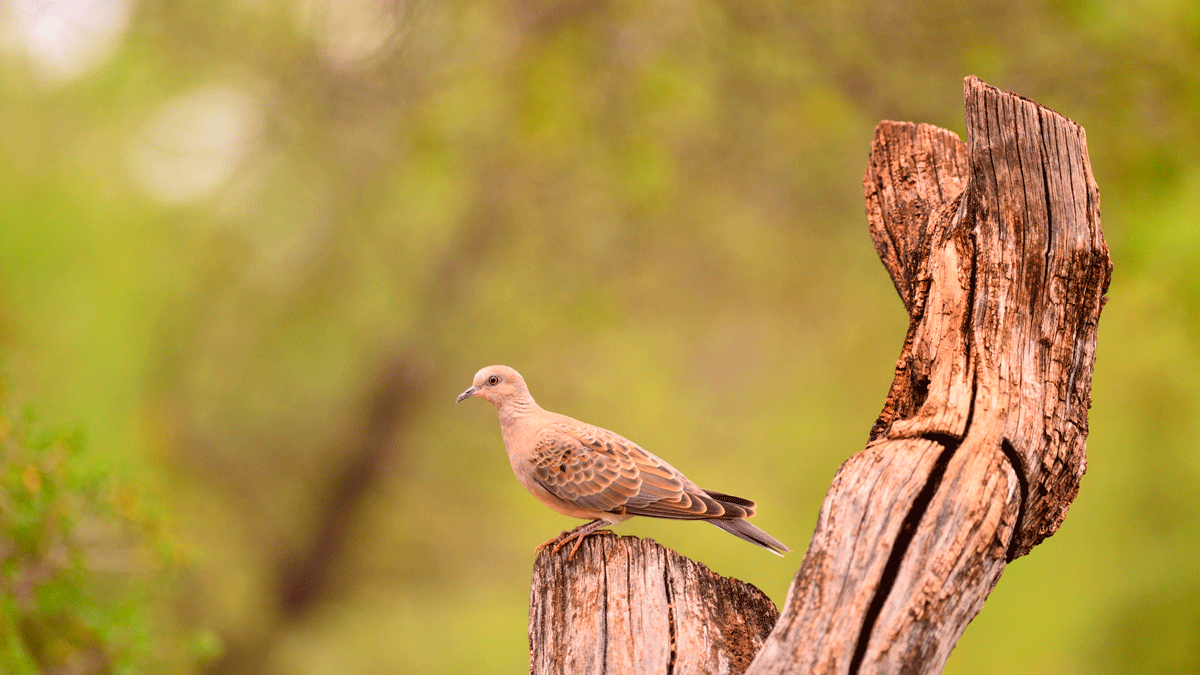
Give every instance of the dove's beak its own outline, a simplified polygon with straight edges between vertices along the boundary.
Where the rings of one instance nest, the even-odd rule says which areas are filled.
[[[476,386],[472,386],[460,394],[456,399],[456,403],[460,402],[475,395],[480,388]]]

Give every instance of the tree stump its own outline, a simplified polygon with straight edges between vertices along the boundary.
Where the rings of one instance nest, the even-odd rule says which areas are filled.
[[[568,560],[569,546],[553,556],[545,549],[535,563],[530,602],[531,673],[571,675],[685,673],[743,673],[771,631],[779,612],[768,597],[752,585],[716,574],[704,566],[659,545],[651,539],[594,535],[585,540],[573,560]]]
[[[927,125],[883,122],[877,128],[864,183],[871,236],[911,318],[890,391],[866,448],[841,466],[823,503],[812,542],[791,587],[782,613],[747,674],[776,673],[938,673],[1009,561],[1025,554],[1060,526],[1086,467],[1085,450],[1097,324],[1112,270],[1100,226],[1098,192],[1091,171],[1083,128],[1054,111],[970,77],[965,82],[967,145],[951,132]],[[728,626],[764,625],[764,616],[731,616],[726,608],[765,609],[672,584],[675,601],[664,619],[662,603],[642,606],[637,618],[598,627],[597,590],[615,579],[658,579],[640,559],[610,542],[612,559],[592,552],[589,564],[550,567],[540,559],[531,594],[531,672],[673,672],[670,664],[707,663],[687,672],[741,672],[687,653],[706,644],[676,641],[673,660],[639,653],[645,635],[686,612],[705,619],[709,633],[728,636]],[[572,647],[596,642],[589,654],[624,653],[620,660],[588,668],[567,666]],[[598,657],[574,663],[596,665]]]

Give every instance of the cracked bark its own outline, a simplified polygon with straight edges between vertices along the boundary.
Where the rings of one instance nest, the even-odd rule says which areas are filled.
[[[883,122],[877,128],[864,184],[870,232],[911,318],[891,390],[865,450],[842,465],[825,500],[814,536],[776,628],[747,673],[937,673],[1008,563],[1056,531],[1077,491],[1086,465],[1084,452],[1097,324],[1112,269],[1099,221],[1098,191],[1091,174],[1083,128],[1054,111],[970,77],[965,81],[967,144],[948,131],[927,125]]]
[[[864,184],[870,233],[911,319],[893,383],[866,448],[840,467],[823,504],[812,540],[777,623],[770,603],[733,603],[745,589],[733,580],[720,580],[726,596],[696,591],[693,579],[660,570],[696,564],[651,544],[605,538],[586,542],[574,564],[544,555],[537,562],[531,594],[531,673],[713,672],[862,674],[938,672],[1008,564],[1058,529],[1083,475],[1097,324],[1112,270],[1099,219],[1098,191],[1092,176],[1082,127],[1049,109],[971,77],[965,81],[967,144],[951,132],[927,125],[883,121],[877,128]],[[770,627],[770,635],[740,642],[736,658],[709,662],[713,635],[731,635],[729,625]],[[745,670],[744,649],[763,647]],[[625,588],[613,586],[614,568],[626,575]],[[595,613],[605,597],[603,631]]]
[[[536,675],[662,674],[743,673],[769,633],[779,612],[763,593],[751,585],[725,577],[650,540],[629,537],[595,536],[586,539],[572,561],[566,548],[555,556],[544,550],[535,563],[530,602],[530,670]]]

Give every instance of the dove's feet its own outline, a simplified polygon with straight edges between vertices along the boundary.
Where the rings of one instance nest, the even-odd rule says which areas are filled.
[[[564,531],[558,536],[540,544],[534,551],[538,553],[548,546],[552,546],[551,552],[552,556],[573,540],[575,543],[567,559],[572,559],[586,537],[593,535],[615,535],[613,531],[602,529],[611,523],[598,519],[568,531]]]

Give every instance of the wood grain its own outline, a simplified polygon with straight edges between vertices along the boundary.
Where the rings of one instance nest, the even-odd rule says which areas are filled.
[[[1057,530],[1078,489],[1085,466],[1084,445],[1097,324],[1111,272],[1083,128],[1047,108],[969,77],[965,83],[968,144],[963,144],[950,132],[925,125],[885,122],[878,126],[864,185],[872,238],[911,318],[892,386],[867,448],[841,467],[825,500],[812,543],[791,588],[779,622],[748,673],[939,673],[968,622],[977,614],[1007,563]]]
[[[779,611],[757,587],[723,576],[648,539],[608,536],[588,537],[572,560],[566,548],[552,556],[547,548],[536,560],[530,599],[530,671],[539,675],[659,674],[743,673],[771,630]]]

